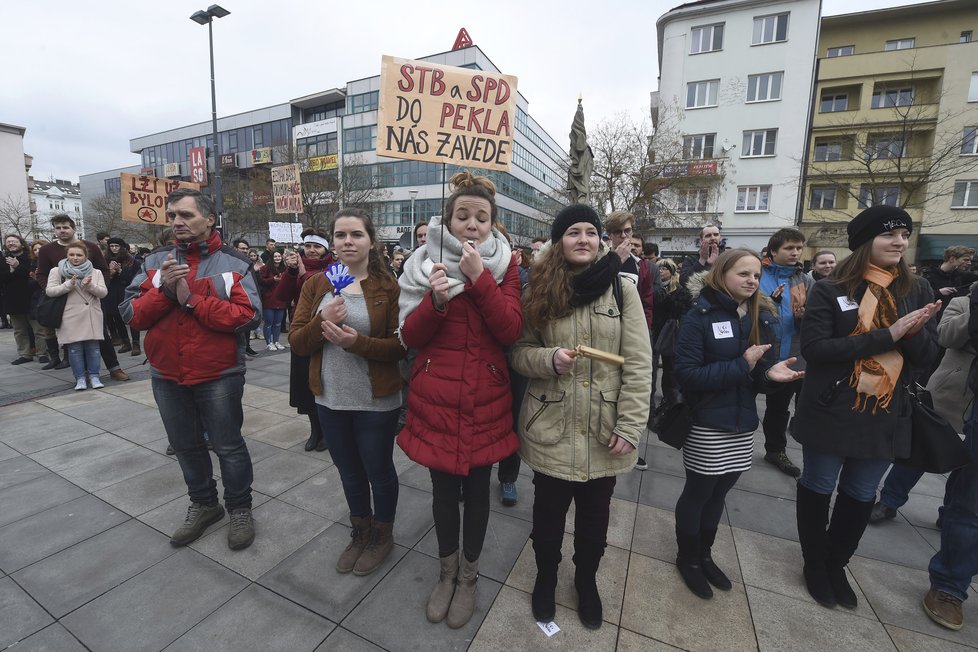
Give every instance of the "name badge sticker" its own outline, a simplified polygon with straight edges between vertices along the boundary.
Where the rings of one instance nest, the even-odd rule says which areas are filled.
[[[734,337],[732,330],[731,322],[727,321],[726,322],[712,323],[713,332],[715,339],[726,339]]]
[[[850,298],[846,296],[838,296],[837,299],[841,309],[844,312],[853,310],[858,309],[859,305],[855,301]]]

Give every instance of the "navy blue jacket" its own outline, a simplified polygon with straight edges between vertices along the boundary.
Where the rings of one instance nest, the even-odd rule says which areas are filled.
[[[705,286],[690,311],[681,319],[674,371],[686,401],[692,409],[692,422],[698,426],[730,432],[748,432],[756,430],[759,422],[756,406],[756,395],[765,388],[764,374],[777,359],[777,347],[772,326],[775,318],[769,311],[761,311],[762,343],[774,344],[766,355],[750,371],[743,354],[750,345],[751,320],[749,315],[742,317],[738,316],[736,302],[729,296]]]

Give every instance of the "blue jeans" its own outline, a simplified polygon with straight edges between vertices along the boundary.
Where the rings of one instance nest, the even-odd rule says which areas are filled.
[[[277,309],[263,308],[262,312],[263,316],[263,323],[262,325],[264,338],[267,344],[279,341],[281,330],[282,321],[285,311],[284,309]]]
[[[371,491],[373,495],[374,515],[378,521],[389,523],[394,522],[399,491],[399,482],[392,458],[398,410],[378,412],[362,411],[332,410],[321,405],[317,405],[322,434],[326,441],[333,461],[338,469],[351,516],[364,517],[371,515]]]
[[[806,488],[814,492],[825,495],[832,495],[838,484],[838,490],[845,493],[851,498],[861,502],[875,502],[877,488],[890,463],[889,460],[848,458],[814,451],[809,447],[803,445],[803,470],[799,482]]]
[[[241,432],[243,420],[242,400],[244,384],[244,374],[238,374],[191,386],[153,377],[152,388],[169,441],[173,447],[188,487],[188,495],[192,501],[211,506],[217,504],[218,497],[211,459],[206,447],[205,431],[219,460],[224,491],[224,502],[227,509],[250,508],[252,503],[251,488],[253,477],[252,461]]]
[[[923,475],[924,472],[908,466],[894,465],[887,476],[880,494],[880,500],[883,504],[896,510],[903,506],[907,501],[911,491]]]
[[[932,587],[963,600],[967,599],[969,585],[974,575],[978,574],[978,411],[973,410],[964,427],[966,444],[972,453],[972,463],[953,471],[947,480],[944,504],[940,511],[942,516],[941,548],[932,558],[929,565],[930,582]]]
[[[80,379],[86,377],[86,367],[88,375],[94,376],[98,376],[101,364],[100,357],[100,340],[89,340],[66,344],[69,363],[75,378]]]

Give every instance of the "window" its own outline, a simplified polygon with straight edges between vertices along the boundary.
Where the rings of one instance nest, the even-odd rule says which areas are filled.
[[[902,136],[898,135],[894,136],[886,135],[872,135],[867,138],[867,144],[865,153],[867,160],[900,158],[906,155],[906,139]]]
[[[959,43],[968,43],[972,41],[973,32],[970,30],[966,31],[962,31],[959,39]]]
[[[738,194],[737,198],[736,211],[749,212],[767,212],[769,209],[769,198],[771,185],[762,185],[760,186],[742,186],[738,187]]]
[[[697,108],[717,106],[717,99],[719,83],[719,79],[706,81],[693,82],[687,83],[687,95],[686,108]]]
[[[677,212],[683,213],[700,212],[706,212],[708,193],[707,189],[699,188],[689,188],[678,192]]]
[[[971,78],[968,97],[968,102],[978,102],[978,72],[974,72],[976,73],[972,73]]]
[[[694,54],[722,50],[724,24],[717,24],[691,28],[691,41],[690,54]]]
[[[333,133],[321,134],[313,137],[297,139],[296,143],[297,151],[297,155],[299,159],[305,159],[337,153],[337,135],[334,131]]]
[[[953,208],[978,208],[978,181],[959,181],[955,183],[953,196],[951,206]]]
[[[786,41],[787,39],[788,18],[789,13],[755,17],[753,23],[753,30],[752,45],[756,45],[763,44]]]
[[[854,54],[854,45],[847,45],[838,47],[828,48],[826,56],[829,58],[846,56],[850,56]]]
[[[743,138],[742,157],[751,157],[774,156],[778,129],[770,129],[764,130],[744,131]]]
[[[264,148],[263,130],[261,126],[257,126],[253,128],[253,140],[255,149]]]
[[[859,208],[862,209],[877,205],[899,206],[900,190],[900,186],[878,186],[864,185],[860,187],[859,202]]]
[[[848,110],[848,93],[842,93],[840,94],[826,94],[821,97],[820,108],[820,112],[824,113],[831,112],[839,112]]]
[[[813,186],[811,189],[811,194],[809,206],[810,209],[834,209],[836,200],[836,189],[832,186]]]
[[[376,147],[377,125],[370,125],[368,126],[353,128],[344,130],[344,154],[349,153],[374,150]]]
[[[686,136],[683,138],[683,150],[682,155],[684,159],[700,159],[713,158],[715,141],[716,134],[695,134]]]
[[[783,72],[775,72],[756,75],[749,75],[748,79],[747,102],[756,102],[777,100],[781,100],[781,92],[783,76]]]
[[[347,99],[347,113],[351,114],[369,111],[377,109],[379,104],[379,90],[350,96]]]
[[[843,142],[839,141],[816,141],[814,152],[814,160],[818,162],[837,161],[842,160],[843,156]]]
[[[978,127],[966,127],[963,132],[961,154],[964,155],[978,155]]]
[[[912,87],[890,88],[877,87],[873,92],[872,103],[872,108],[876,109],[881,108],[890,108],[900,106],[908,106],[913,104],[914,91]]]
[[[915,47],[915,38],[905,38],[901,39],[889,40],[885,42],[885,50],[888,51],[911,49]]]

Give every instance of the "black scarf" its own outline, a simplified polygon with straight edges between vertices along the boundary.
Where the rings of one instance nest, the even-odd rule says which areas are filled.
[[[613,250],[597,261],[584,271],[573,278],[573,292],[570,302],[571,306],[576,307],[587,305],[603,295],[611,285],[613,280],[618,274],[621,268],[621,259]]]

